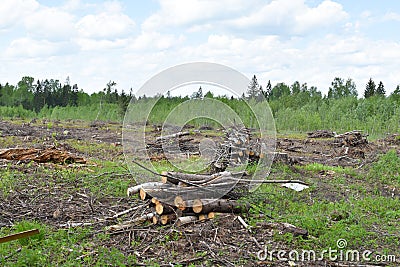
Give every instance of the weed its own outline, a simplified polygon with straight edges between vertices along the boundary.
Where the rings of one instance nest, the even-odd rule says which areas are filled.
[[[370,181],[379,181],[385,184],[391,185],[396,187],[400,187],[400,158],[397,154],[395,150],[391,150],[385,154],[380,156],[379,160],[373,164],[369,173],[368,177]]]

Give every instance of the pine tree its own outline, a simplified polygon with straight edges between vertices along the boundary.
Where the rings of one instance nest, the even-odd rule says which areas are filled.
[[[381,81],[380,81],[376,90],[376,95],[383,96],[385,96],[386,92],[384,88],[383,82]]]
[[[394,90],[392,94],[399,95],[400,95],[400,85],[397,85],[396,89]]]
[[[203,98],[203,94],[202,87],[200,86],[197,92],[193,92],[191,96],[192,99],[201,99]]]
[[[258,99],[257,98],[261,92],[260,90],[260,86],[257,80],[256,75],[254,75],[248,87],[247,94],[249,99],[253,98],[256,99]]]
[[[375,95],[376,93],[376,87],[375,83],[372,79],[371,77],[366,85],[366,88],[364,92],[364,97],[367,98],[368,98]]]
[[[390,96],[391,98],[397,101],[400,100],[400,85],[397,85],[396,89],[394,90]]]

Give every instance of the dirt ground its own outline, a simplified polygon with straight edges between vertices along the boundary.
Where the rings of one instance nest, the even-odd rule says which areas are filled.
[[[149,224],[111,233],[111,237],[100,246],[117,248],[125,254],[135,254],[139,262],[149,259],[158,259],[161,266],[168,266],[171,261],[184,266],[190,264],[198,266],[207,260],[209,264],[216,266],[290,266],[288,262],[277,262],[263,261],[257,258],[257,253],[272,241],[268,239],[281,230],[268,224],[258,224],[250,230],[244,228],[235,214],[220,215],[216,220],[207,220],[178,227],[174,225],[160,227]],[[136,198],[110,195],[106,191],[95,196],[86,188],[76,189],[80,183],[79,176],[74,180],[63,181],[57,174],[59,170],[67,168],[88,168],[84,165],[61,166],[57,164],[14,161],[0,159],[0,167],[18,171],[33,178],[19,182],[17,191],[8,192],[6,197],[1,195],[0,208],[0,227],[8,227],[21,220],[37,220],[56,228],[72,226],[70,222],[90,222],[94,232],[104,232],[105,227],[119,221],[111,218],[115,214],[133,207],[141,207],[125,216],[124,221],[136,217],[146,212],[146,203]],[[3,141],[0,145],[0,149],[16,147],[29,147],[44,148],[54,146],[87,159],[109,160],[122,157],[122,126],[114,123],[73,121],[65,122],[35,120],[30,122],[12,122],[0,120],[0,135]],[[335,145],[333,138],[313,139],[303,138],[278,137],[277,142],[277,152],[288,153],[289,165],[302,165],[315,162],[331,166],[349,166],[362,171],[364,166],[377,160],[378,155],[394,149],[400,153],[399,139],[393,136],[356,147],[345,148]],[[313,177],[315,184],[319,189],[320,196],[334,201],[339,195],[324,188],[323,180],[330,174],[322,172]],[[110,145],[114,149],[104,151],[95,149],[89,150],[81,150],[66,142],[66,140],[80,140],[89,143]],[[310,263],[303,266],[349,266],[323,260]],[[382,188],[382,193],[399,195],[399,188],[391,189]],[[203,135],[201,130],[192,137],[195,144]],[[135,248],[131,246],[133,240],[141,241]],[[277,243],[278,248],[286,249],[285,243]],[[93,173],[93,177],[103,174]],[[221,136],[212,137],[219,140]],[[163,246],[155,245],[161,242]],[[177,254],[172,255],[171,251]]]

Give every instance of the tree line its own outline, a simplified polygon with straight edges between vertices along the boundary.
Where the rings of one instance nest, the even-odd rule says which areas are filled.
[[[90,95],[79,89],[77,84],[71,85],[69,76],[63,84],[58,80],[53,79],[35,80],[33,77],[25,76],[15,86],[8,83],[4,84],[0,84],[0,106],[6,106],[10,107],[21,106],[25,109],[35,111],[36,113],[40,112],[43,108],[48,108],[72,106],[87,106],[92,104],[107,103],[111,103],[118,104],[121,108],[121,112],[124,112],[130,100],[133,97],[132,88],[129,94],[125,93],[124,91],[118,92],[115,81],[111,81],[107,83],[105,88],[101,91]]]
[[[258,82],[256,75],[255,74],[252,78],[247,91],[247,97],[261,100],[263,99],[272,100],[276,100],[282,97],[290,95],[294,95],[298,96],[302,95],[307,98],[323,98],[322,93],[314,86],[309,87],[306,83],[300,84],[300,82],[296,81],[290,86],[283,83],[277,83],[273,88],[271,85],[270,79],[264,89]],[[335,77],[330,86],[327,94],[324,98],[329,99],[337,99],[345,97],[358,97],[358,93],[354,81],[350,78],[346,79]],[[366,84],[363,96],[367,98],[375,96],[385,97],[386,91],[383,83],[381,80],[377,85],[371,77]],[[400,95],[400,85],[398,85],[391,95],[394,97]]]
[[[162,123],[171,110],[178,105],[189,99],[213,98],[228,105],[239,114],[248,126],[256,127],[256,121],[247,106],[246,101],[251,101],[254,106],[261,105],[267,100],[273,113],[278,131],[304,131],[322,129],[331,129],[336,131],[357,129],[364,130],[373,135],[382,135],[389,132],[400,132],[400,86],[397,86],[393,92],[387,96],[383,82],[375,83],[371,77],[365,84],[363,97],[359,97],[353,79],[334,78],[329,87],[327,94],[323,95],[316,87],[297,81],[290,85],[281,82],[273,85],[268,81],[265,86],[260,85],[255,74],[242,96],[237,98],[226,96],[215,96],[211,91],[201,87],[190,95],[186,96],[171,96],[169,91],[165,95],[149,96],[135,96],[132,89],[127,93],[117,90],[117,84],[113,81],[109,81],[103,89],[90,95],[79,88],[77,84],[71,85],[68,77],[64,83],[54,79],[36,80],[31,77],[24,77],[14,86],[8,83],[0,85],[0,117],[40,117],[54,119],[73,119],[122,121],[127,107],[130,102],[135,103],[136,110],[140,111],[148,104],[150,99],[160,98],[149,117],[151,123]],[[197,124],[210,123],[205,120],[197,120]]]

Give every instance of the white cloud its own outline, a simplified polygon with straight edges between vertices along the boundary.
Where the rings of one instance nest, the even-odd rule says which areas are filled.
[[[76,25],[78,32],[81,37],[92,38],[97,38],[110,39],[123,37],[131,33],[135,26],[135,22],[128,16],[122,12],[121,7],[117,2],[111,2],[104,5],[104,11],[97,14],[93,14],[87,15],[80,19]]]
[[[390,12],[386,13],[383,17],[384,20],[391,21],[396,21],[400,22],[400,14],[398,13],[393,12]]]
[[[25,19],[25,25],[27,32],[29,35],[41,38],[45,38],[49,40],[65,40],[70,38],[75,35],[74,17],[73,15],[58,8],[53,8],[43,7],[38,10],[30,15]]]
[[[130,49],[135,50],[145,50],[149,51],[150,50],[154,51],[163,50],[169,49],[183,42],[185,38],[181,35],[177,36],[172,34],[163,34],[156,32],[146,32],[142,32],[142,33],[135,38],[130,46]]]
[[[130,39],[126,38],[113,40],[101,39],[100,40],[88,38],[77,38],[73,41],[84,51],[100,51],[104,50],[122,48],[128,45],[129,43]]]
[[[28,15],[35,11],[39,6],[38,2],[34,0],[2,0],[0,3],[0,29],[6,29],[13,26],[18,23],[22,21]]]
[[[10,45],[5,52],[5,57],[22,58],[26,57],[29,58],[42,57],[46,57],[55,55],[60,52],[62,47],[60,43],[56,43],[45,40],[37,40],[29,38],[20,38],[12,41]]]
[[[295,16],[295,32],[299,33],[303,33],[311,30],[330,26],[345,21],[348,15],[343,9],[341,5],[337,3],[332,1],[326,0],[316,7],[314,8],[305,7],[303,11],[299,14]]]
[[[324,1],[316,7],[313,8],[306,5],[303,0],[274,0],[256,11],[232,20],[227,23],[240,29],[250,29],[254,28],[262,32],[273,33],[303,34],[318,29],[339,23],[344,22],[348,15],[343,9],[341,5],[335,2],[328,0]]]
[[[163,28],[170,26],[178,27],[183,26],[188,26],[196,24],[198,26],[206,22],[208,25],[211,21],[224,19],[228,17],[236,16],[243,12],[247,12],[258,1],[250,0],[246,1],[236,0],[222,0],[218,1],[210,0],[159,0],[161,9],[157,12],[146,19],[142,26],[146,30],[153,30]]]

